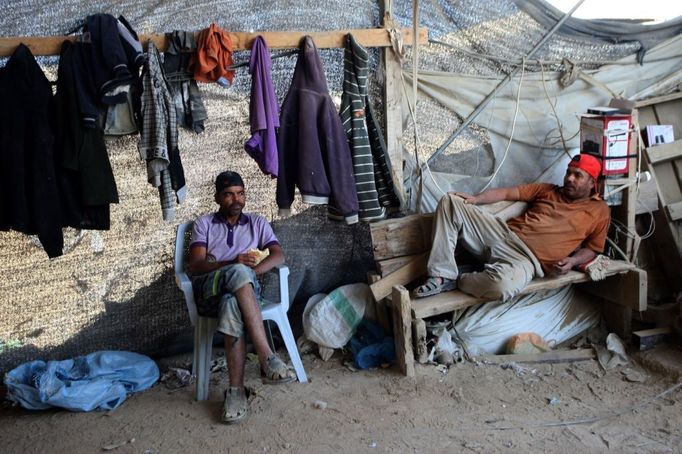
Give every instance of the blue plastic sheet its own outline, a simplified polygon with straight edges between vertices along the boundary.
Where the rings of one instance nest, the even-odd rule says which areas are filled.
[[[113,410],[122,404],[129,393],[141,391],[152,386],[159,379],[159,369],[155,362],[146,356],[135,353],[122,351],[101,351],[73,359],[46,362],[38,360],[22,364],[5,375],[4,382],[8,389],[8,399],[16,402],[26,409],[39,410],[55,406],[74,411]]]

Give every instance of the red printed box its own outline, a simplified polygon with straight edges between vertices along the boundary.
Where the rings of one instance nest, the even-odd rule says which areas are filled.
[[[627,173],[629,169],[628,151],[629,147],[629,133],[632,122],[632,115],[588,115],[581,116],[580,133],[580,145],[582,153],[587,153],[602,157],[602,174],[606,175],[621,174]]]

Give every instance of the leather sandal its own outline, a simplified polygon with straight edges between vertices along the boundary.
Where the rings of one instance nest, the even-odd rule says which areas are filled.
[[[247,416],[249,411],[248,396],[245,388],[235,387],[229,387],[225,392],[225,400],[223,406],[221,419],[223,423],[230,424],[237,423]]]
[[[444,278],[440,278],[441,282],[437,282],[438,277],[428,277],[425,283],[421,285],[414,290],[414,296],[418,298],[427,297],[451,290],[455,290],[457,287],[457,281],[455,280]]]
[[[297,379],[293,370],[289,367],[274,353],[267,358],[265,367],[261,369],[261,378],[264,383],[273,384],[280,384],[289,383]]]

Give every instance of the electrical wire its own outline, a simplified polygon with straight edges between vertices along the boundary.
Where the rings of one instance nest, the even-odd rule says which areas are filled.
[[[553,115],[556,120],[558,129],[565,154],[570,157],[570,155],[563,132],[563,128],[560,120],[555,108],[555,106],[551,99],[551,98],[547,89],[546,82],[544,65],[540,64],[542,75],[542,81],[543,89],[549,104],[552,109]],[[569,140],[576,136],[578,133],[577,131]]]
[[[506,147],[501,161],[497,168],[488,181],[484,186],[479,192],[485,191],[491,184],[499,172],[503,165],[508,155],[509,150],[513,139],[516,123],[520,105],[520,98],[523,80],[525,72],[525,58],[524,63],[521,68],[521,71],[518,88],[517,92],[516,103],[514,114],[512,121],[512,127],[508,143]]]

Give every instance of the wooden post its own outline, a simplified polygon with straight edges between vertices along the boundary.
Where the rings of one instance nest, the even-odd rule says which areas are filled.
[[[428,358],[428,350],[426,341],[427,337],[426,325],[423,319],[412,319],[413,341],[413,347],[416,361],[421,364],[427,363]]]
[[[409,292],[402,286],[398,285],[393,287],[392,299],[395,347],[397,364],[400,372],[409,377],[415,377],[414,358],[412,343],[412,333],[410,299]]]
[[[385,78],[384,101],[386,146],[392,169],[393,183],[401,201],[404,206],[405,198],[403,183],[402,120],[402,70],[399,56],[395,52],[392,47],[382,49],[382,57],[384,68]],[[386,6],[386,2],[382,2],[384,11],[383,22],[384,28],[393,24],[391,13]],[[407,35],[403,35],[403,39],[407,39]]]
[[[386,335],[390,335],[392,332],[392,327],[386,305],[386,299],[375,300],[376,318],[377,322],[383,329]],[[380,279],[380,276],[375,272],[368,272],[368,280],[370,284],[374,283]]]

